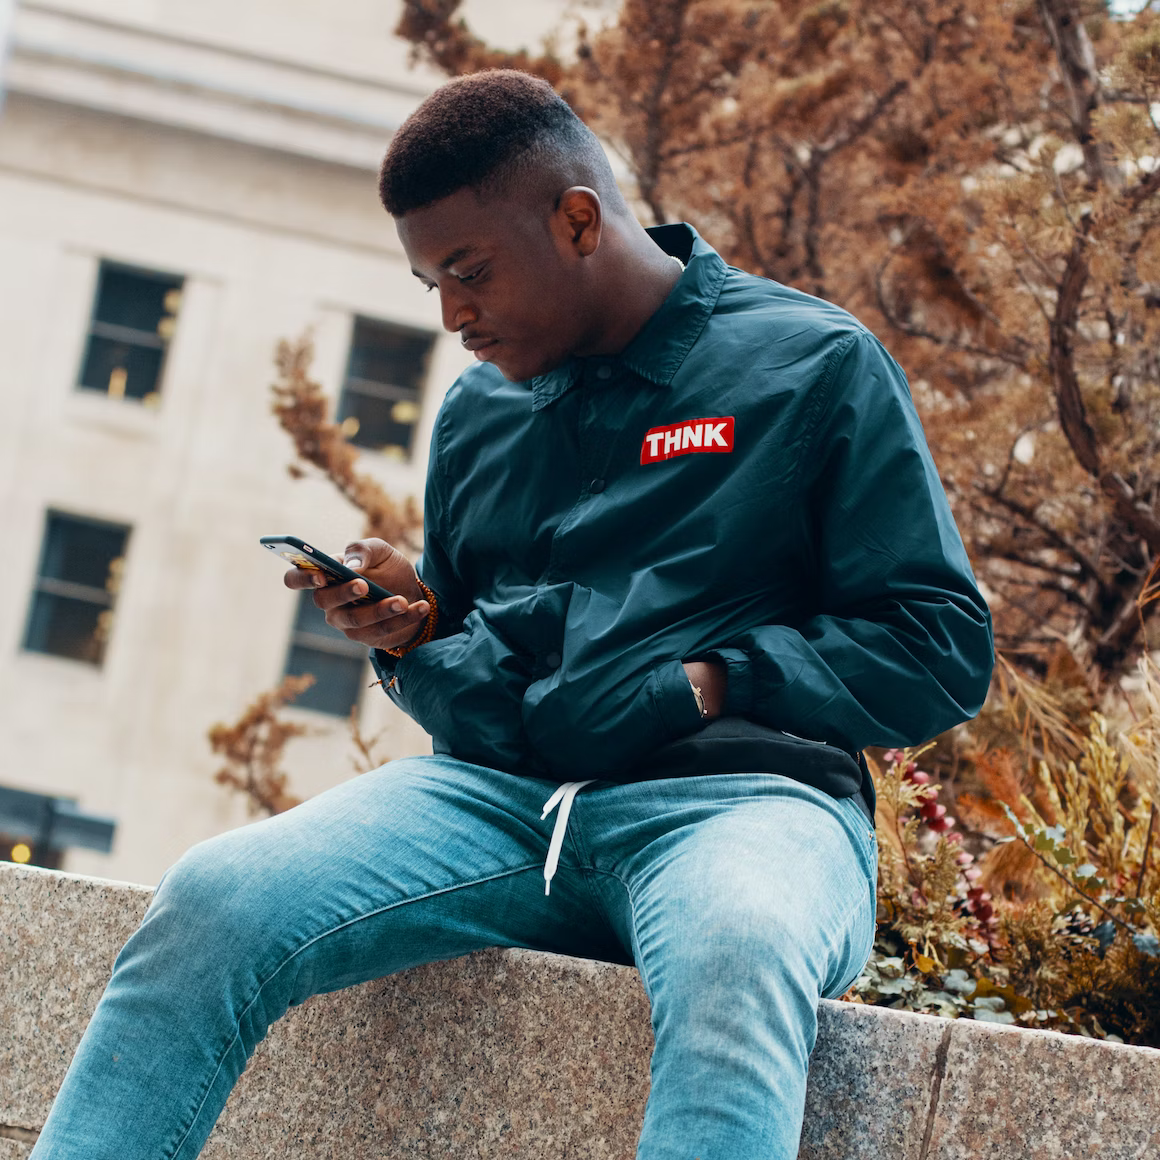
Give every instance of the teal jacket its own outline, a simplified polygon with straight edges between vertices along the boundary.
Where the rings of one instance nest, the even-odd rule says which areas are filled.
[[[468,368],[448,392],[434,428],[425,504],[425,545],[418,571],[440,601],[437,637],[397,660],[379,652],[372,657],[381,677],[397,677],[388,695],[431,734],[435,751],[497,769],[559,779],[632,776],[661,747],[703,726],[681,661],[716,657],[728,666],[727,714],[857,753],[863,746],[916,744],[978,713],[987,691],[994,656],[989,611],[979,592],[901,371],[874,336],[842,309],[731,267],[686,224],[650,230],[658,245],[687,262],[687,269],[661,308],[620,356],[575,359],[528,383],[510,383],[487,363]]]

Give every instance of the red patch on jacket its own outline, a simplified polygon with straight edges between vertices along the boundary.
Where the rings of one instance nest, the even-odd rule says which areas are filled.
[[[715,453],[732,452],[734,448],[734,417],[718,417],[696,419],[650,429],[643,438],[640,461],[642,465],[670,459],[676,456],[698,452],[711,452]]]

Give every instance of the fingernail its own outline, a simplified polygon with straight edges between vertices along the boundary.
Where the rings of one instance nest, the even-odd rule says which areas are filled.
[[[368,586],[363,582],[359,581],[354,583],[353,590],[357,595],[366,595],[369,591]]]
[[[311,574],[310,581],[312,586],[317,588],[325,585],[326,582],[324,577],[317,573]]]
[[[349,556],[344,560],[345,566],[353,568],[360,568],[363,564],[362,558],[357,556]]]

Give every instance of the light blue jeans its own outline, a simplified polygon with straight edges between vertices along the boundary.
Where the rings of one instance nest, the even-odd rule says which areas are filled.
[[[34,1150],[31,1160],[194,1160],[249,1057],[273,1021],[309,997],[489,946],[518,946],[637,965],[651,1004],[656,1046],[638,1160],[789,1160],[797,1155],[818,998],[840,995],[859,973],[872,947],[877,849],[872,828],[851,800],[838,800],[782,776],[742,774],[589,785],[576,797],[551,895],[545,895],[543,869],[554,821],[539,816],[555,785],[438,757],[403,759],[341,785],[285,813],[194,846],[164,877],[141,926],[125,946]]]

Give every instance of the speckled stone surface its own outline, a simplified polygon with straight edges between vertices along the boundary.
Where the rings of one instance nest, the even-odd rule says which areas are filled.
[[[116,954],[140,921],[152,894],[151,889],[0,863],[0,1029],[0,1125],[39,1129],[84,1029],[107,982]]]
[[[799,1160],[834,1160],[850,1158],[892,1160],[919,1160],[935,1077],[937,1055],[947,1022],[868,1006],[823,1002],[819,1010],[818,1041],[812,1056]]]
[[[622,968],[524,952],[493,952],[415,970],[339,994],[314,998],[275,1028],[243,1077],[203,1155],[215,1159],[296,1155],[329,1160],[354,1156],[498,1158],[542,1156],[618,1160],[632,1156],[642,1120],[651,1047],[647,1005],[634,972]],[[294,1076],[293,1107],[286,1099],[287,1074]]]
[[[647,1004],[635,972],[630,969],[526,952],[494,951],[419,969],[306,1003],[277,1024],[255,1054],[202,1155],[214,1160],[348,1160],[352,1157],[429,1158],[441,1160],[631,1160],[647,1094],[651,1040]],[[1138,1160],[1160,1155],[1160,1052],[965,1021],[954,1022],[858,1005],[822,1003],[799,1160],[1075,1160]],[[125,939],[138,923],[150,896],[143,888],[0,864],[0,1160],[26,1160],[30,1144],[10,1136],[39,1128]]]
[[[1097,1157],[1101,1160],[1153,1160],[1160,1155],[1160,1051],[1089,1041],[1050,1032],[1030,1032],[994,1025],[985,1028],[966,1021],[957,1021],[950,1026],[944,1076],[932,1120],[927,1160],[974,1160],[982,1156],[1027,1157],[1036,1160],[1077,1160],[1081,1157]],[[994,1141],[1009,1139],[1008,1151],[994,1150]]]

